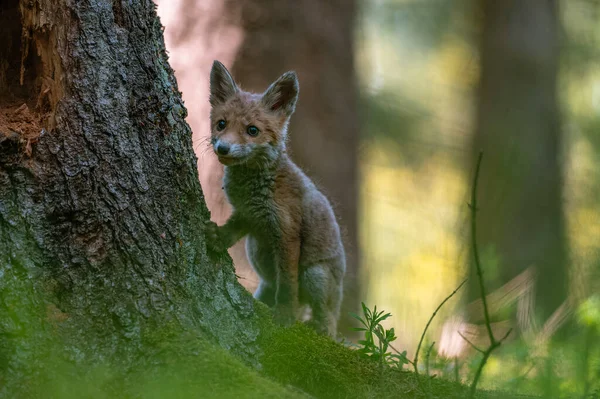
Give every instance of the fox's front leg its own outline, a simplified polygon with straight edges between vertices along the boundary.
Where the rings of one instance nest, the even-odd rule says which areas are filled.
[[[216,251],[224,251],[232,246],[244,236],[248,233],[247,225],[241,216],[234,211],[234,212],[223,226],[219,226],[215,223],[209,220],[205,226],[206,237],[208,242],[207,243],[210,248]]]
[[[282,248],[275,254],[276,258],[276,285],[274,315],[277,322],[284,325],[290,325],[295,321],[295,317],[298,306],[298,275],[300,251],[300,240],[284,240]]]

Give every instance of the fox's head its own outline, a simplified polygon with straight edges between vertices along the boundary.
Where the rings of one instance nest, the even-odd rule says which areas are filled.
[[[235,165],[239,164],[258,165],[277,159],[285,148],[288,122],[295,109],[299,90],[298,78],[294,72],[286,72],[268,87],[264,93],[260,94],[246,92],[238,88],[231,75],[222,63],[214,61],[210,75],[211,133],[211,144],[221,163],[225,165]]]

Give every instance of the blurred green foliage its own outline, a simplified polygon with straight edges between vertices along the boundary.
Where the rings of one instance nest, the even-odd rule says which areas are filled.
[[[383,322],[385,329],[394,328],[398,337],[396,345],[414,352],[423,324],[446,292],[458,283],[466,273],[470,254],[464,238],[468,236],[466,204],[470,187],[473,133],[475,129],[480,70],[479,48],[482,29],[482,17],[477,0],[369,0],[361,2],[362,12],[357,31],[357,60],[364,130],[361,151],[361,227],[363,279],[366,283],[366,300],[390,311],[395,316]],[[511,340],[494,354],[485,370],[481,386],[550,395],[598,395],[600,376],[599,334],[596,325],[600,287],[600,61],[600,2],[593,0],[563,0],[559,2],[560,54],[557,88],[563,141],[560,159],[564,173],[563,202],[569,251],[569,302],[564,315],[575,323],[562,343],[552,341],[551,325],[524,324]],[[431,356],[432,373],[469,381],[478,357],[458,342],[439,338],[450,334],[447,330],[461,325],[463,313],[477,308],[460,306],[446,309],[432,329],[429,340],[438,342]],[[513,287],[512,299],[501,290],[490,292],[498,304],[492,320],[501,324],[518,311],[526,320],[532,307],[527,277]],[[486,283],[496,280],[501,273],[503,256],[493,248],[481,248]],[[465,326],[477,336],[481,330],[471,324]]]
[[[45,292],[33,287],[44,279],[34,280],[9,268],[2,273],[0,319],[0,397],[13,398],[235,398],[295,398],[315,396],[322,398],[370,398],[393,397],[422,398],[425,394],[417,389],[414,374],[395,367],[381,367],[380,363],[324,336],[318,335],[311,328],[301,324],[288,328],[277,327],[271,321],[271,315],[264,305],[256,306],[263,324],[259,343],[263,351],[260,357],[261,371],[244,363],[201,333],[185,332],[176,322],[141,331],[142,349],[133,358],[129,357],[127,343],[120,347],[121,351],[100,360],[85,357],[94,347],[72,347],[68,329],[61,328],[67,316],[51,305]],[[462,398],[466,388],[458,383],[437,378],[430,381],[429,396],[436,398]],[[480,398],[503,397],[494,392],[482,392]],[[392,341],[390,330],[384,332],[386,340]],[[82,329],[78,333],[85,337],[89,332]],[[108,335],[104,338],[110,342],[116,338]]]

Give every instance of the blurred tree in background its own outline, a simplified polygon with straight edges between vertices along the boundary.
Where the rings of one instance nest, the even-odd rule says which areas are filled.
[[[535,1],[384,0],[363,3],[363,13],[359,24],[358,51],[361,103],[366,127],[361,150],[361,238],[369,276],[367,300],[392,312],[400,344],[413,349],[425,320],[443,298],[470,270],[469,216],[467,207],[475,158],[481,148],[485,152],[479,190],[478,236],[484,261],[484,273],[495,320],[526,332],[525,351],[519,342],[487,381],[492,386],[502,380],[523,381],[534,376],[522,353],[534,353],[536,345],[552,335],[554,329],[577,312],[588,312],[582,330],[589,334],[578,348],[563,346],[553,354],[565,364],[579,361],[595,325],[589,309],[597,309],[600,244],[600,192],[599,188],[600,52],[600,3],[591,0]],[[445,307],[432,337],[443,356],[469,358],[469,348],[456,331],[478,336],[483,311],[474,280],[465,306]],[[569,385],[569,367],[562,367],[554,380]],[[514,373],[506,373],[508,363],[515,365]]]
[[[540,314],[542,324],[567,298],[567,255],[562,204],[563,172],[560,162],[561,142],[561,129],[557,99],[557,83],[559,55],[559,25],[557,1],[520,0],[501,1],[483,0],[481,4],[483,14],[480,50],[481,54],[481,72],[478,93],[478,110],[472,155],[483,149],[485,162],[480,175],[478,225],[478,240],[488,272],[485,276],[488,287],[492,290],[508,282],[531,266],[535,269],[535,308]],[[471,287],[476,287],[470,297],[474,299],[480,295],[473,277]]]

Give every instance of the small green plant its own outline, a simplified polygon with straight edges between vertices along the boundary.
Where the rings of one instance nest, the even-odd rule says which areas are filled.
[[[406,357],[406,351],[399,354],[395,354],[387,351],[391,342],[397,338],[394,331],[394,328],[386,329],[380,323],[388,318],[392,315],[383,311],[378,312],[376,305],[372,311],[362,302],[363,317],[353,313],[349,313],[365,327],[352,328],[356,331],[360,331],[364,332],[364,339],[358,341],[358,352],[363,356],[377,361],[382,365],[388,365],[401,368],[410,361]]]

